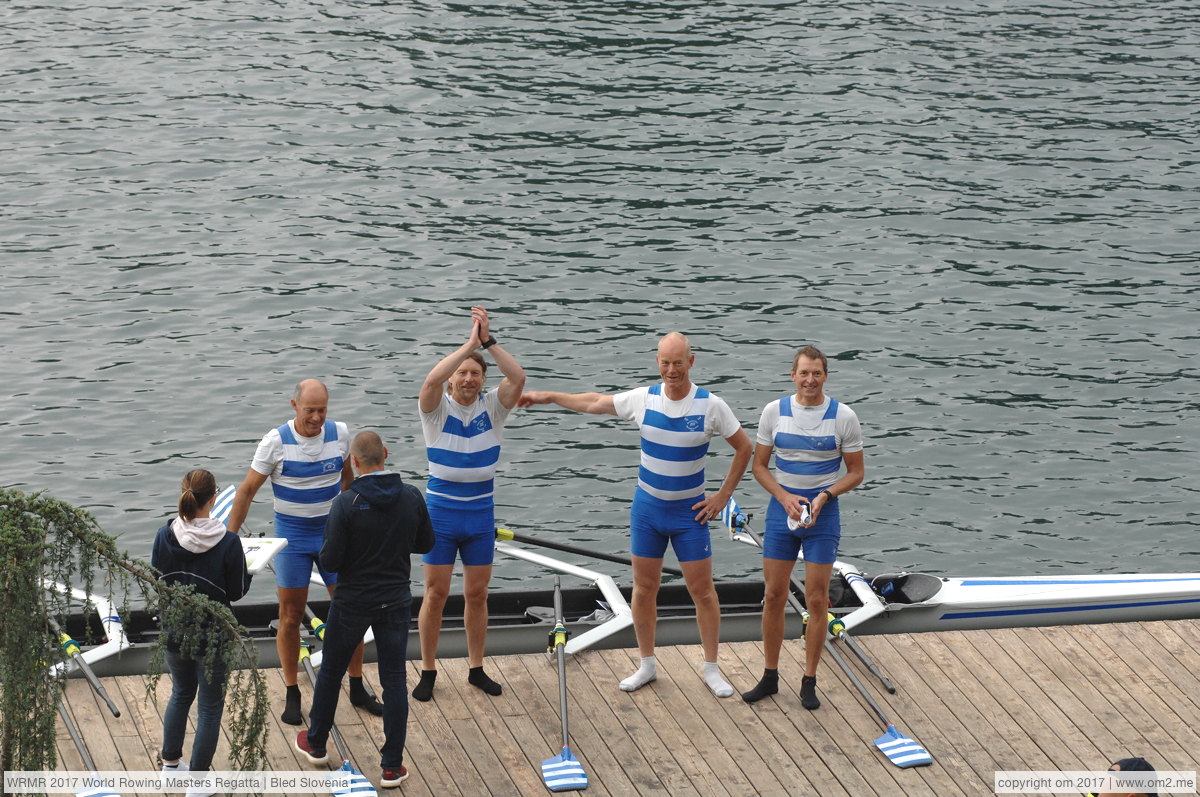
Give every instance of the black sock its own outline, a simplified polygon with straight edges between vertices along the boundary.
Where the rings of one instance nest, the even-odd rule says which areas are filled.
[[[800,693],[801,701],[802,705],[805,709],[812,710],[819,708],[821,704],[815,693],[816,683],[816,676],[803,676]]]
[[[298,685],[286,686],[286,695],[285,708],[280,717],[282,722],[291,725],[301,725],[303,721],[300,704],[301,697]]]
[[[419,701],[425,702],[431,699],[435,681],[437,674],[437,670],[422,670],[419,682],[412,692],[412,697]]]
[[[383,716],[383,705],[367,690],[362,677],[354,677],[349,677],[350,685],[350,701],[352,705],[363,709],[376,716]]]
[[[499,696],[502,692],[502,686],[486,675],[483,671],[483,666],[475,667],[469,669],[468,683],[475,686],[491,696]]]
[[[761,680],[752,690],[742,693],[743,700],[748,703],[753,703],[778,692],[778,673],[777,669],[764,669],[764,674]]]

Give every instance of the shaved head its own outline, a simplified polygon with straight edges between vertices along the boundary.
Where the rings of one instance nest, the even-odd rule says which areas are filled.
[[[375,469],[382,468],[386,460],[387,452],[379,435],[373,431],[365,430],[360,432],[353,438],[350,449],[350,454],[358,459],[360,464],[367,469]]]

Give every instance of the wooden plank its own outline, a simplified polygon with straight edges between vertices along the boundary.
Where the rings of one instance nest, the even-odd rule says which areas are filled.
[[[1014,666],[1010,676],[1020,685],[1019,690],[1034,696],[1040,691],[1046,718],[1051,727],[1064,739],[1079,758],[1078,770],[1090,770],[1097,761],[1105,760],[1107,755],[1104,751],[1116,744],[1112,735],[1088,722],[1085,708],[1070,692],[1056,673],[1044,665],[1022,640],[1022,635],[1028,629],[998,629],[988,632],[995,650],[1002,650],[1010,656]],[[1050,710],[1051,705],[1057,710]]]
[[[1110,708],[1105,712],[1096,711],[1097,719],[1110,712],[1120,719],[1107,726],[1130,747],[1140,737],[1152,746],[1165,761],[1195,763],[1173,733],[1168,733],[1146,710],[1146,701],[1159,699],[1137,679],[1117,679],[1113,670],[1100,666],[1099,661],[1077,642],[1077,632],[1072,628],[1051,628],[1042,630],[1043,637],[1066,659],[1071,661],[1080,675],[1078,690],[1092,692]],[[1183,766],[1172,766],[1168,769],[1181,769]],[[1128,729],[1127,733],[1121,733],[1124,728]]]
[[[568,680],[571,707],[569,729],[574,752],[584,765],[589,778],[589,790],[599,783],[612,794],[637,794],[638,789],[625,773],[622,761],[610,746],[610,741],[601,734],[600,727],[606,722],[612,722],[602,715],[608,709],[598,705],[591,678],[580,664],[581,658],[594,657],[594,653],[587,652],[570,658]],[[522,703],[537,738],[530,737],[528,745],[540,744],[547,758],[556,750],[560,735],[557,686],[551,691],[543,678],[535,679],[529,670],[543,667],[534,656],[511,657],[511,665],[505,669],[509,681],[522,696]]]
[[[440,688],[435,688],[433,699],[427,702],[413,701],[410,705],[410,716],[416,719],[420,729],[414,729],[410,723],[410,735],[423,734],[428,740],[449,779],[432,787],[435,792],[449,794],[453,785],[460,794],[479,795],[491,793],[487,785],[476,769],[471,757],[460,742],[451,723],[442,712],[441,702],[454,704],[454,697],[441,701]]]
[[[995,702],[973,672],[964,666],[942,640],[940,632],[916,635],[915,639],[936,668],[936,672],[925,672],[926,678],[963,723],[971,729],[974,736],[989,750],[998,770],[1040,770],[1053,768],[1050,759],[1035,745],[1027,740],[1000,703]],[[940,689],[935,688],[938,681],[942,684]]]
[[[767,698],[749,707],[775,746],[762,747],[763,756],[770,755],[773,761],[785,755],[791,759],[802,778],[796,785],[797,790],[803,791],[805,782],[812,791],[825,797],[835,797],[849,794],[838,776],[826,764],[817,750],[811,746],[806,736],[798,733],[781,709],[776,699]],[[749,673],[756,664],[761,665],[763,657],[761,643],[743,642],[722,645],[722,660],[736,657],[741,663],[741,669]],[[759,679],[755,676],[739,691],[748,691]],[[738,694],[735,699],[742,700]]]
[[[753,794],[782,794],[787,792],[786,781],[780,777],[791,762],[789,757],[780,758],[778,767],[764,760],[747,730],[755,727],[760,741],[766,741],[761,725],[753,722],[753,713],[736,692],[730,698],[717,698],[704,682],[701,673],[704,660],[701,646],[692,646],[661,648],[658,652],[658,660],[676,673],[682,688],[679,694],[687,701],[678,704],[677,716],[690,716],[696,718],[695,729],[689,734],[695,743],[698,733],[706,729],[713,745],[725,750],[733,761],[726,774],[739,768],[751,786]],[[730,715],[730,709],[737,709],[737,719]],[[787,775],[799,774],[798,770],[791,768]],[[740,792],[731,781],[731,788],[736,793]]]
[[[825,711],[811,712],[801,706],[798,694],[800,679],[803,673],[803,643],[798,640],[786,640],[781,648],[779,662],[781,673],[779,693],[772,698],[792,726],[791,735],[803,737],[807,740],[837,776],[846,790],[853,795],[879,793],[873,784],[863,777],[853,761],[859,753],[860,739],[853,738],[841,717],[827,716],[840,714],[832,698],[823,700]],[[833,686],[835,694],[840,693],[837,685],[832,683],[827,676],[821,688]],[[895,789],[896,783],[889,778],[886,788]]]
[[[65,681],[63,694],[68,701],[82,740],[94,762],[99,770],[120,770],[127,769],[118,750],[118,741],[111,733],[100,712],[108,713],[108,708],[98,701],[86,681],[80,678],[70,678]]]
[[[1192,704],[1173,682],[1166,678],[1140,645],[1125,639],[1119,630],[1109,628],[1079,627],[1075,632],[1075,644],[1091,656],[1113,682],[1108,688],[1110,699],[1116,701],[1119,709],[1159,751],[1163,758],[1154,763],[1158,769],[1200,769],[1200,758],[1193,752],[1200,749],[1200,736],[1195,728]],[[1200,680],[1194,680],[1191,689],[1200,691]]]
[[[1077,758],[1063,743],[1059,737],[1043,720],[1043,713],[1030,706],[1026,694],[1018,692],[1009,681],[994,668],[991,659],[981,655],[967,637],[978,632],[947,631],[939,633],[939,641],[953,653],[967,670],[975,674],[986,689],[994,702],[1003,708],[1015,727],[1010,733],[1009,739],[1024,736],[1045,757],[1045,765],[1024,767],[1029,769],[1070,770],[1078,763]],[[1034,757],[1026,761],[1032,764],[1038,760]]]
[[[467,682],[469,671],[465,658],[444,662],[446,670],[454,675],[445,686],[458,695],[458,699],[470,712],[470,720],[461,721],[472,729],[472,734],[478,741],[472,746],[477,762],[482,760],[485,765],[477,768],[489,783],[494,794],[530,794],[545,789],[540,770],[540,758],[535,770],[506,728],[501,714],[496,707],[506,704],[517,705],[521,698],[513,693],[501,671],[493,665],[488,675],[505,687],[500,696],[493,697]]]
[[[900,650],[894,644],[895,634],[858,639],[882,668],[893,679],[898,691],[887,702],[898,711],[891,719],[902,724],[898,726],[900,730],[923,745],[935,759],[934,766],[949,773],[957,789],[969,794],[976,794],[993,787],[994,777],[991,770],[981,775],[979,761],[983,756],[978,743],[973,736],[941,699],[936,689],[931,689],[919,672],[923,666],[921,654],[911,661],[910,652]],[[930,783],[936,777],[930,768]]]

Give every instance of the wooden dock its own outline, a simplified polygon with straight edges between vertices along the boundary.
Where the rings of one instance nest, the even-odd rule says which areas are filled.
[[[804,711],[796,693],[802,672],[803,642],[790,640],[784,645],[780,694],[751,706],[737,698],[715,699],[697,674],[702,659],[698,646],[659,649],[658,682],[628,695],[616,683],[634,670],[635,650],[590,651],[568,660],[572,748],[589,776],[588,794],[751,795],[937,795],[989,795],[997,770],[1099,770],[1118,758],[1141,755],[1161,770],[1200,770],[1200,620],[863,637],[859,641],[897,685],[897,694],[889,695],[845,653],[898,728],[931,751],[933,766],[902,770],[890,764],[872,744],[884,729],[832,661],[823,662],[819,678],[820,710]],[[415,795],[546,795],[540,763],[560,752],[557,669],[542,653],[488,659],[488,672],[505,687],[503,695],[494,699],[467,685],[465,660],[443,660],[433,702],[411,703],[406,760],[411,776],[396,793]],[[144,701],[144,680],[137,676],[103,679],[123,715],[114,719],[82,679],[70,679],[66,692],[69,708],[100,770],[157,770],[162,711],[170,691],[169,676],[161,680],[156,701]],[[336,720],[361,770],[376,784],[383,722],[350,706],[344,689]],[[298,728],[277,723],[284,688],[278,671],[269,673],[274,714],[269,744],[269,766],[275,770],[311,770],[291,749]],[[738,691],[751,688],[761,673],[761,647],[757,642],[722,645],[722,670]],[[59,721],[60,770],[82,770],[82,760]],[[222,738],[214,768],[227,768],[227,739]],[[367,665],[368,681],[378,690],[375,667]],[[301,675],[306,710],[312,690]],[[410,663],[410,688],[418,673]]]

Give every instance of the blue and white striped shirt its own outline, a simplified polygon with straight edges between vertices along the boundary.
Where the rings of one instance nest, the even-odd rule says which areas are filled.
[[[500,455],[504,427],[510,411],[500,401],[496,390],[482,393],[473,404],[464,407],[445,393],[434,412],[420,414],[430,476],[426,486],[426,496],[446,506],[479,507],[492,505],[494,498],[494,479]]]
[[[782,486],[794,492],[798,490],[819,490],[835,483],[842,465],[842,454],[862,451],[864,446],[859,420],[851,408],[829,397],[820,406],[810,407],[798,404],[793,396],[789,395],[767,404],[762,413],[756,439],[759,444],[775,447],[775,477]]]
[[[257,472],[270,476],[276,514],[295,521],[301,526],[321,530],[333,499],[339,494],[342,471],[348,454],[350,438],[347,424],[326,420],[322,434],[312,437],[303,437],[296,434],[294,422],[290,421],[268,432],[260,443],[251,466]]]
[[[667,399],[661,384],[657,384],[614,395],[614,405],[618,416],[637,423],[641,433],[641,458],[638,487],[658,499],[672,501],[692,500],[704,493],[705,463],[710,438],[716,433],[726,439],[742,428],[726,403],[703,388],[692,385],[688,395],[678,402]]]

